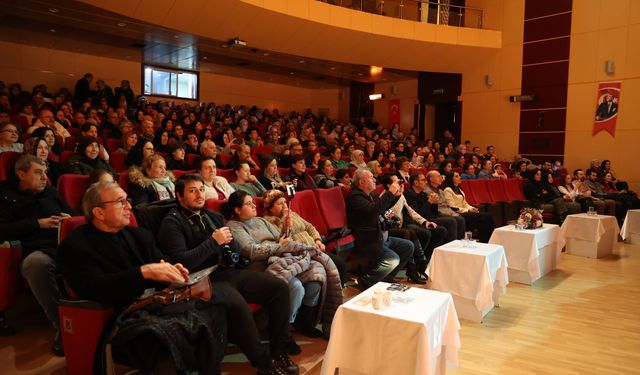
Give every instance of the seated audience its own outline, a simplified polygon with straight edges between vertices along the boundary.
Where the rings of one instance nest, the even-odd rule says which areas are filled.
[[[352,187],[346,199],[346,210],[348,225],[355,238],[354,253],[363,258],[364,262],[362,272],[358,280],[358,287],[367,288],[380,281],[395,282],[394,277],[413,257],[413,245],[411,241],[388,235],[387,227],[382,227],[380,219],[384,217],[385,213],[396,203],[402,193],[402,186],[395,184],[390,185],[388,194],[378,197],[373,194],[376,186],[374,176],[366,169],[357,169],[354,175]]]
[[[586,178],[585,172],[581,169],[575,169],[574,172],[573,186],[577,192],[577,199],[589,198],[588,203],[592,203],[595,207],[598,214],[605,214],[606,211],[611,216],[611,210],[615,211],[615,201],[612,207],[603,200],[594,196],[592,196],[592,192],[585,182]]]
[[[38,119],[36,121],[32,126],[28,128],[27,133],[32,134],[35,129],[42,127],[46,127],[54,130],[55,134],[60,136],[64,139],[69,138],[70,134],[64,127],[64,126],[56,121],[55,120],[53,112],[50,110],[45,108],[40,110]]]
[[[197,173],[203,178],[204,184],[204,190],[205,199],[226,200],[235,190],[224,177],[218,176],[216,175],[217,171],[217,167],[213,158],[204,156],[196,159],[194,167]]]
[[[351,186],[352,180],[350,173],[350,171],[345,169],[341,169],[336,172],[335,176],[338,181],[338,186],[345,187]]]
[[[292,183],[284,180],[280,175],[278,168],[278,162],[276,157],[272,155],[268,155],[261,160],[262,170],[262,176],[258,179],[261,184],[266,188],[271,189],[277,189],[286,192],[286,186]]]
[[[466,230],[477,231],[480,242],[488,243],[495,226],[492,216],[488,213],[479,211],[479,209],[471,205],[466,201],[464,192],[460,186],[461,178],[458,172],[451,172],[445,175],[443,187],[445,187],[443,191],[446,203],[449,208],[464,218]]]
[[[24,148],[24,154],[34,155],[47,164],[47,175],[53,186],[57,186],[57,181],[59,177],[63,172],[63,170],[59,163],[48,158],[49,152],[49,147],[45,139],[38,137],[31,137],[25,141]]]
[[[87,186],[90,186],[95,183],[102,182],[117,182],[114,175],[109,171],[101,169],[96,169],[88,176]]]
[[[125,161],[126,166],[130,167],[132,166],[136,166],[140,167],[143,163],[144,159],[155,154],[155,149],[153,143],[145,138],[139,137],[137,142],[135,146],[130,150]]]
[[[186,156],[184,143],[176,142],[169,149],[169,153],[167,156],[167,169],[172,170],[184,170],[184,171],[193,169],[186,163],[185,157]]]
[[[124,133],[121,138],[121,142],[119,147],[114,152],[128,153],[136,144],[138,140],[138,137],[136,133],[132,131],[129,131]]]
[[[464,165],[463,172],[465,172],[461,174],[461,178],[464,180],[473,180],[477,179],[477,177],[475,173],[475,167],[472,163],[468,163]]]
[[[351,159],[351,166],[358,168],[367,168],[366,164],[364,160],[364,152],[361,150],[355,150],[351,153],[350,157]]]
[[[125,192],[114,183],[99,183],[89,188],[83,200],[87,222],[71,234],[61,245],[61,261],[65,278],[71,286],[81,297],[112,305],[119,311],[127,307],[148,288],[162,289],[170,282],[184,282],[190,272],[180,263],[173,263],[169,255],[163,254],[156,248],[153,234],[144,228],[129,227],[131,208]],[[168,353],[168,347],[177,347],[174,356],[183,351],[193,351],[193,363],[186,368],[176,366],[176,370],[182,373],[195,370],[201,373],[217,373],[219,364],[215,359],[223,357],[215,350],[224,350],[212,340],[218,340],[215,325],[222,324],[212,307],[219,305],[224,307],[229,317],[229,332],[249,358],[253,366],[258,368],[258,374],[298,374],[297,366],[289,359],[284,350],[287,340],[285,315],[277,311],[279,306],[286,306],[286,290],[277,283],[265,280],[254,288],[272,287],[271,293],[254,296],[270,306],[270,318],[281,316],[280,320],[270,319],[270,332],[279,332],[271,339],[271,354],[260,344],[251,315],[244,300],[235,288],[225,283],[223,275],[211,274],[213,293],[212,302],[198,302],[193,310],[175,311],[169,320],[161,314],[151,321],[161,328],[171,324],[174,328],[173,332],[179,336],[174,339],[158,337],[156,345],[164,346],[164,351],[157,351],[138,345],[134,355],[159,357],[157,353]],[[209,330],[209,339],[192,340],[195,336],[194,328]],[[212,241],[229,241],[230,237],[228,231],[219,231]],[[150,309],[148,315],[157,315]]]
[[[615,215],[620,223],[623,221],[626,214],[625,208],[620,200],[612,199],[615,198],[620,198],[609,195],[605,192],[603,185],[598,180],[598,174],[596,170],[592,169],[588,169],[586,172],[586,179],[584,183],[591,191],[591,196],[603,200],[607,206],[607,209],[610,215]]]
[[[239,253],[238,241],[234,240],[230,229],[225,225],[222,215],[204,208],[205,198],[205,183],[199,175],[187,174],[178,179],[176,183],[176,196],[179,204],[169,212],[162,221],[158,233],[158,244],[163,252],[189,269],[195,271],[219,264],[218,268],[211,276],[214,288],[214,300],[223,305],[231,313],[227,321],[230,340],[238,345],[255,367],[266,367],[270,364],[269,351],[260,342],[260,337],[247,303],[256,303],[264,305],[269,312],[269,333],[271,344],[271,354],[280,367],[288,361],[285,344],[297,346],[288,336],[287,321],[289,314],[289,303],[288,290],[285,285],[275,277],[264,273],[240,269],[237,264],[228,263],[224,255],[229,251]],[[203,163],[213,164],[213,159],[207,157]]]
[[[494,176],[494,171],[492,168],[492,163],[489,157],[486,157],[482,162],[482,169],[478,172],[477,177],[479,179],[493,179],[498,178]]]
[[[169,154],[170,148],[172,143],[172,139],[170,137],[169,131],[165,130],[161,130],[156,132],[152,142],[154,147],[154,151],[156,151]]]
[[[240,161],[234,166],[234,171],[236,175],[236,180],[230,184],[237,191],[243,191],[252,196],[261,196],[266,190],[257,178],[251,174],[250,167],[246,161]]]
[[[565,202],[570,203],[576,203],[580,206],[580,210],[583,212],[587,212],[589,207],[595,207],[594,203],[590,196],[581,196],[577,187],[573,182],[573,178],[571,174],[564,175],[564,183],[559,186],[558,190],[562,196]]]
[[[0,153],[5,152],[14,152],[23,153],[23,143],[18,142],[19,138],[19,134],[17,126],[12,123],[8,122],[6,123],[0,123]]]
[[[297,242],[315,247],[320,253],[329,257],[337,269],[339,276],[338,280],[326,270],[326,286],[324,296],[324,300],[320,305],[323,312],[323,319],[332,319],[332,316],[326,317],[324,313],[334,315],[336,307],[343,302],[341,286],[345,280],[346,266],[345,261],[337,255],[325,252],[325,246],[318,231],[308,222],[288,208],[285,194],[278,190],[269,190],[263,196],[263,203],[266,214],[263,218],[272,224],[282,233],[288,234],[292,240]],[[315,328],[317,312],[314,307],[309,307],[302,305],[299,310],[296,320],[296,329],[307,336],[316,336]],[[329,332],[324,335],[328,336]]]
[[[257,210],[251,196],[241,191],[232,194],[228,201],[227,214],[229,220],[229,227],[243,255],[251,260],[250,268],[264,271],[281,279],[289,285],[290,295],[290,315],[289,322],[293,324],[296,320],[297,313],[301,314],[300,319],[306,322],[298,323],[298,327],[304,327],[303,332],[313,337],[319,337],[322,333],[314,331],[314,307],[319,306],[323,284],[328,283],[333,288],[341,289],[338,273],[336,267],[328,256],[312,246],[293,241],[287,230],[283,233],[265,219],[257,216]],[[333,304],[337,301],[331,301],[331,307],[330,316],[323,328],[325,338],[329,335],[331,322],[338,306]],[[338,291],[331,291],[333,296]]]
[[[293,183],[296,191],[301,191],[309,189],[313,189],[317,188],[313,178],[306,172],[306,163],[303,155],[296,155],[291,158],[292,164],[291,170],[287,180]]]
[[[103,169],[108,170],[115,175],[116,173],[112,166],[108,163],[108,159],[104,160],[99,156],[101,148],[96,138],[90,137],[81,137],[76,148],[76,154],[68,159],[65,167],[66,173],[87,175],[96,169]]]
[[[330,159],[324,159],[319,162],[319,168],[318,173],[314,177],[314,181],[317,187],[324,189],[331,188],[339,185],[339,181],[337,179],[334,174],[335,171],[332,163]]]
[[[52,351],[57,356],[65,356],[60,332],[58,312],[58,301],[61,296],[56,279],[59,270],[57,261],[58,253],[58,228],[61,222],[76,213],[58,194],[55,188],[47,185],[47,163],[39,157],[30,154],[19,157],[14,167],[15,177],[0,183],[0,198],[4,203],[0,207],[0,239],[12,241],[20,241],[22,246],[22,259],[20,265],[21,274],[28,281],[30,289],[43,309],[47,317],[52,324],[55,332]]]
[[[410,280],[421,284],[421,278],[427,279],[426,268],[432,255],[434,249],[442,244],[446,236],[446,229],[424,218],[409,206],[404,195],[400,195],[398,201],[391,207],[392,215],[395,219],[399,228],[401,228],[409,233],[409,238],[403,237],[412,241],[414,245],[413,261],[407,262],[407,275]],[[389,194],[389,186],[392,184],[404,184],[397,176],[390,174],[384,174],[381,180],[385,190],[381,194]],[[389,229],[390,234],[395,236],[397,229]]]
[[[494,171],[492,176],[497,179],[507,179],[508,177],[504,171],[503,172],[501,164],[497,163],[493,166],[493,171]]]
[[[338,146],[333,146],[329,149],[330,153],[330,156],[333,167],[336,169],[346,168],[347,169],[351,166],[348,162],[344,161],[341,159],[342,155],[342,149]]]
[[[134,207],[140,204],[154,202],[160,200],[170,199],[175,197],[174,175],[166,169],[166,163],[164,159],[161,155],[152,155],[144,159],[141,167],[133,166],[128,170],[128,191]]]
[[[557,217],[557,222],[561,225],[566,217],[568,211],[564,200],[557,189],[554,190],[549,184],[546,176],[543,177],[542,170],[536,168],[531,170],[529,176],[529,183],[525,186],[524,191],[526,198],[538,207],[548,211],[552,209],[544,204],[551,205],[553,212]]]
[[[246,145],[240,145],[232,158],[229,162],[225,167],[227,169],[234,169],[236,165],[240,162],[246,162],[250,168],[258,169],[258,165],[255,163],[251,157],[251,150],[250,146]]]
[[[403,157],[398,157],[395,164],[396,168],[396,176],[401,180],[408,183],[410,179],[410,173],[411,165],[409,161],[406,157],[402,156]]]
[[[445,196],[441,186],[444,180],[444,176],[438,171],[429,171],[426,176],[426,183],[424,186],[423,190],[429,198],[428,202],[435,202],[435,207],[438,216],[444,216],[453,218],[456,223],[455,228],[457,231],[456,238],[460,239],[464,237],[465,229],[466,227],[464,218],[454,211],[447,205]],[[445,222],[445,225],[449,225],[447,228],[448,232],[450,229],[450,224]],[[419,188],[424,185],[418,184]],[[406,199],[410,202],[409,198]]]

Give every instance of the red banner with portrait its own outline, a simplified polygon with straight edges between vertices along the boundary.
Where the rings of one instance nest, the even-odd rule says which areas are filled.
[[[595,120],[593,128],[592,135],[596,135],[600,131],[606,131],[614,137],[615,137],[615,131],[618,114],[618,108],[620,103],[621,81],[615,82],[604,82],[600,83],[598,88],[596,109]]]
[[[400,116],[401,118],[400,109],[400,99],[393,99],[389,101],[388,116],[389,120],[388,125],[389,128],[392,128],[393,124],[396,123],[400,124]]]

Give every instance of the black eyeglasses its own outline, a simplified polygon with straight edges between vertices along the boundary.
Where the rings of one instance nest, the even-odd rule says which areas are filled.
[[[120,198],[120,199],[109,201],[100,202],[100,205],[109,204],[113,203],[114,205],[114,207],[119,208],[126,207],[124,206],[128,203],[129,206],[132,206],[132,200],[129,198]]]

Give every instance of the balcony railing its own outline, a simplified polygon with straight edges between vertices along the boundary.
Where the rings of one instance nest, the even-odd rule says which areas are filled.
[[[391,17],[421,22],[443,25],[476,28],[482,28],[483,22],[483,9],[461,6],[451,4],[451,0],[428,1],[412,0],[318,0],[326,3],[334,5],[361,11]]]

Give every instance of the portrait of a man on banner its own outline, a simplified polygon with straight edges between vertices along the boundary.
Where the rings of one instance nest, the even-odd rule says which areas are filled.
[[[594,135],[603,130],[605,130],[613,136],[615,136],[615,130],[620,98],[620,94],[621,82],[605,82],[599,84],[595,117],[595,121],[592,134]]]

